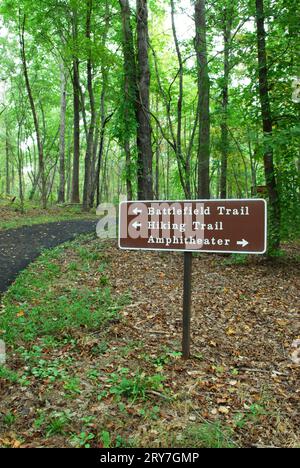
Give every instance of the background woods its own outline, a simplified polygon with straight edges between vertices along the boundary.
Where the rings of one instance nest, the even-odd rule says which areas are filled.
[[[88,211],[102,201],[118,202],[120,194],[127,194],[128,199],[177,198],[189,197],[214,198],[268,197],[270,206],[272,247],[277,248],[281,240],[299,234],[300,215],[299,202],[300,155],[299,150],[299,103],[293,101],[293,80],[300,74],[297,62],[299,47],[298,17],[299,5],[296,0],[211,1],[203,0],[84,0],[49,0],[35,4],[27,0],[2,0],[0,10],[0,51],[1,55],[0,96],[0,196],[10,200],[17,197],[21,211],[25,200],[38,200],[43,208],[55,203],[81,203],[84,211]]]

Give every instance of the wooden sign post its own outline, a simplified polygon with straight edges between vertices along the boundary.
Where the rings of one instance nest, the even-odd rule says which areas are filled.
[[[193,256],[192,252],[185,252],[184,255],[184,274],[183,297],[183,325],[182,348],[182,355],[185,360],[190,358],[190,347],[191,335],[190,331],[191,327],[191,305],[192,297],[191,293],[192,291],[192,262]]]
[[[188,359],[190,355],[191,299],[192,259],[193,252],[214,253],[264,254],[267,249],[267,205],[265,200],[255,199],[247,199],[245,200],[203,200],[181,201],[139,201],[124,202],[120,204],[119,229],[119,248],[126,250],[173,251],[184,252],[183,337],[182,351],[184,359]]]

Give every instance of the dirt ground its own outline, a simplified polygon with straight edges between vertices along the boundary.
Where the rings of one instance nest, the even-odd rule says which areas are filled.
[[[264,400],[274,414],[274,420],[262,436],[266,444],[268,437],[287,442],[286,437],[299,434],[300,420],[299,416],[300,402],[299,369],[292,361],[293,344],[300,334],[299,263],[273,263],[255,258],[249,265],[227,265],[220,261],[220,257],[199,254],[193,261],[193,281],[192,358],[189,364],[183,364],[181,378],[190,398],[196,399],[201,416],[209,417],[222,407],[223,413],[242,410],[247,405]],[[183,257],[177,254],[117,253],[113,247],[110,253],[112,257],[111,272],[114,286],[118,293],[131,289],[133,302],[123,313],[126,318],[126,328],[121,333],[138,339],[143,337],[145,348],[152,354],[163,342],[172,348],[181,340],[181,314]],[[237,377],[228,377],[229,369],[236,370]]]
[[[78,235],[96,231],[96,222],[85,220],[81,221],[77,220],[75,221],[65,221],[53,223],[22,227],[17,229],[4,231],[0,232],[0,293],[5,291],[10,284],[14,281],[20,271],[27,267],[30,263],[38,257],[42,250],[51,248],[73,239]]]
[[[73,410],[78,422],[83,414],[94,415],[97,427],[106,427],[111,433],[134,438],[143,447],[168,446],[172,437],[172,445],[180,445],[186,428],[207,422],[219,424],[232,430],[231,437],[238,447],[294,447],[300,445],[299,388],[299,360],[295,359],[295,343],[300,337],[300,300],[299,249],[298,245],[287,248],[287,257],[272,262],[262,258],[253,257],[245,264],[234,264],[231,257],[211,255],[194,255],[193,267],[192,358],[185,363],[180,357],[163,361],[164,391],[152,392],[152,405],[159,406],[159,418],[142,419],[139,412],[145,403],[125,403],[123,409],[110,393],[97,402],[85,375],[86,370],[96,368],[101,374],[100,380],[104,388],[109,388],[112,373],[126,367],[132,375],[140,368],[149,376],[157,370],[157,361],[163,351],[181,352],[182,288],[183,254],[119,251],[115,243],[105,243],[105,251],[97,239],[87,245],[91,252],[102,252],[101,259],[107,262],[107,274],[114,297],[126,295],[130,298],[120,312],[120,318],[111,322],[104,335],[109,347],[100,358],[90,354],[90,348],[102,337],[101,333],[85,334],[84,329],[77,332],[76,361],[73,370],[80,380],[83,388],[79,397],[65,401],[64,391],[49,390],[46,383],[33,385],[24,395],[11,385],[2,403],[21,414],[27,407],[27,412],[19,422],[19,427],[24,439],[23,446],[69,446],[66,437],[45,438],[38,432],[26,432],[25,427],[31,427],[27,419],[36,416],[37,404],[44,408]],[[102,274],[97,260],[94,266],[77,274],[77,287],[89,286],[92,290],[98,287]],[[78,258],[70,249],[56,262],[61,268],[61,283],[56,286],[59,296],[66,286],[63,282],[70,262],[76,262]],[[65,359],[75,351],[67,345],[59,354]],[[47,352],[47,359],[51,358],[51,351]],[[170,401],[165,395],[172,395]]]

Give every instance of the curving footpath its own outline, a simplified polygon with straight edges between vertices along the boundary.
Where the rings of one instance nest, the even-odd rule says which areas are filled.
[[[43,249],[53,248],[65,242],[72,240],[78,235],[96,232],[97,221],[83,220],[75,220],[73,221],[65,221],[31,226],[27,226],[12,230],[0,231],[0,293],[4,293],[17,277],[19,273],[38,257]]]

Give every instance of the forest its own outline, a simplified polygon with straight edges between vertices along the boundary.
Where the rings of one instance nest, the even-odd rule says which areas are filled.
[[[130,199],[234,198],[263,197],[269,199],[273,243],[276,249],[281,238],[286,239],[299,233],[299,180],[300,166],[299,143],[299,33],[298,20],[299,6],[297,0],[213,2],[184,0],[118,1],[70,1],[46,0],[34,5],[29,1],[1,0],[1,19],[0,190],[3,198],[16,196],[23,206],[25,200],[38,201],[44,209],[56,203],[82,204],[82,210],[87,211],[105,201],[117,203],[121,194]]]
[[[299,448],[299,365],[300,365],[300,4],[298,0],[0,0],[0,448],[94,448],[108,451],[141,448]],[[96,222],[101,226],[119,211],[120,218],[135,205],[134,214],[146,208],[158,234],[150,237],[147,250],[138,238],[135,251],[129,229],[142,231],[142,220],[125,226],[125,244],[96,235]],[[178,213],[197,218],[199,252],[187,250],[187,224],[179,224]],[[244,223],[258,248],[244,234],[239,238],[238,223]],[[173,229],[183,234],[159,238],[159,231]],[[118,215],[113,218],[113,231],[118,225]],[[268,229],[259,217],[268,217]]]

